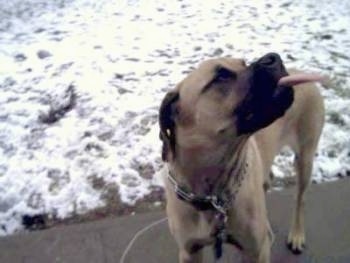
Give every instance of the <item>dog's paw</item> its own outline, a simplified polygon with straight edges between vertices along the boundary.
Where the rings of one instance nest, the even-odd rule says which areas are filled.
[[[292,253],[293,253],[298,255],[302,253],[305,248],[305,235],[300,233],[298,234],[294,234],[294,235],[290,233],[288,237],[287,244],[288,249],[292,251]]]

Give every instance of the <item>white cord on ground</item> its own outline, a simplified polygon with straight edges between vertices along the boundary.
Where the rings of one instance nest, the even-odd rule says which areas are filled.
[[[124,263],[126,256],[127,255],[129,251],[132,247],[135,242],[140,236],[153,227],[169,219],[166,217],[165,217],[150,224],[137,232],[133,238],[131,240],[127,246],[120,260],[120,263]]]

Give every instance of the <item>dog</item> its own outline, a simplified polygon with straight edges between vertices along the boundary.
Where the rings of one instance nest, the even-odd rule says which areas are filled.
[[[167,164],[167,176],[165,183],[167,204],[166,208],[170,230],[179,248],[179,263],[202,262],[202,247],[214,244],[217,259],[221,256],[221,243],[230,243],[236,245],[253,262],[265,263],[270,262],[270,253],[273,237],[267,214],[265,200],[266,188],[270,183],[271,166],[275,157],[283,146],[289,145],[295,153],[295,166],[298,177],[295,209],[287,242],[290,249],[296,253],[301,253],[305,245],[304,214],[305,193],[311,177],[313,159],[324,123],[324,106],[322,97],[313,82],[321,79],[316,75],[309,75],[294,71],[287,71],[279,55],[275,53],[269,53],[249,65],[241,59],[225,58],[211,59],[203,62],[186,77],[172,90],[168,92],[161,103],[159,115],[160,135],[162,142],[162,158]]]

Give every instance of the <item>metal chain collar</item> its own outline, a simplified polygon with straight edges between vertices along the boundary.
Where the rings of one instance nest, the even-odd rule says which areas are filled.
[[[180,199],[189,203],[195,206],[199,210],[209,210],[211,206],[215,210],[221,214],[225,215],[225,219],[227,217],[227,213],[230,206],[235,199],[244,178],[245,172],[246,174],[247,163],[244,164],[243,171],[240,168],[233,183],[233,185],[225,187],[234,188],[229,195],[225,199],[220,195],[214,194],[210,195],[202,196],[197,195],[180,186],[180,185],[173,176],[169,170],[168,177],[169,181],[172,185],[176,194]],[[202,203],[202,207],[207,207],[204,209],[199,207]],[[229,183],[232,181],[230,179]]]
[[[215,261],[217,262],[222,256],[223,252],[223,243],[227,241],[227,233],[226,228],[228,217],[228,211],[232,203],[235,199],[241,186],[243,180],[247,170],[248,164],[249,163],[245,162],[243,169],[239,169],[235,179],[230,186],[231,181],[230,179],[225,188],[233,189],[232,191],[225,200],[221,196],[217,195],[212,195],[200,196],[195,194],[180,186],[169,170],[168,177],[169,181],[173,186],[175,192],[180,199],[194,206],[198,210],[214,210],[217,212],[216,217],[218,224],[216,227],[216,232],[214,235],[215,239],[214,248]],[[229,174],[228,176],[233,176]]]

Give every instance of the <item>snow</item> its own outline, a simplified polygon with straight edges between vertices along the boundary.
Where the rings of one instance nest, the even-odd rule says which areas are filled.
[[[21,230],[21,216],[42,213],[54,218],[64,218],[103,205],[103,189],[94,187],[92,180],[99,177],[107,185],[114,185],[122,201],[132,204],[151,192],[152,186],[162,184],[159,174],[162,168],[157,122],[158,107],[164,94],[183,78],[188,71],[204,59],[220,56],[244,57],[248,62],[270,51],[279,52],[288,66],[329,76],[329,83],[320,88],[326,100],[327,119],[314,167],[313,180],[317,182],[333,180],[350,172],[350,90],[349,86],[350,52],[350,20],[348,16],[350,2],[338,0],[332,2],[319,0],[292,1],[237,1],[229,3],[225,1],[151,1],[63,0],[59,1],[25,0],[13,0],[0,3],[0,235],[11,234]],[[48,124],[40,121],[40,116],[67,101],[67,89],[72,84],[77,97],[75,106],[56,122]],[[290,176],[293,159],[291,152],[284,151],[277,159],[273,170],[277,176]],[[39,58],[39,51],[47,54],[46,58]]]

